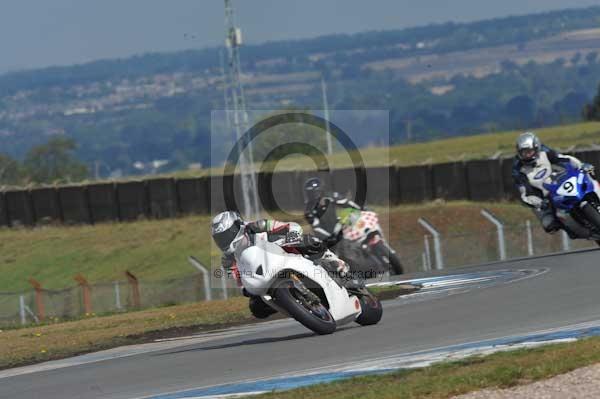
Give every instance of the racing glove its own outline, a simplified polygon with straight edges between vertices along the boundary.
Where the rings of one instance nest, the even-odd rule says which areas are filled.
[[[590,176],[595,177],[595,169],[594,165],[587,163],[583,163],[581,167],[581,169],[590,175]]]
[[[544,201],[543,199],[536,196],[522,196],[521,198],[523,202],[537,209],[542,209],[544,205]]]
[[[323,252],[326,248],[323,241],[317,237],[309,234],[307,234],[302,237],[302,245],[305,249],[307,254],[312,255],[319,254]]]

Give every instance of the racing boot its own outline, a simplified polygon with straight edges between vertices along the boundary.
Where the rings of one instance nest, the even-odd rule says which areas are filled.
[[[263,301],[261,297],[255,296],[251,296],[249,302],[249,308],[254,317],[260,319],[264,319],[269,317],[277,312]]]

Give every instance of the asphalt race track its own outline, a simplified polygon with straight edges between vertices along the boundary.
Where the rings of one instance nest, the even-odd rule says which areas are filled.
[[[477,272],[533,270],[537,272],[509,282],[501,281],[494,284],[477,285],[430,295],[415,296],[418,300],[400,299],[384,302],[384,318],[379,325],[370,327],[348,326],[329,336],[316,336],[294,321],[284,320],[208,335],[203,338],[176,341],[172,346],[156,346],[153,351],[84,364],[41,371],[41,366],[13,371],[0,372],[0,398],[137,398],[299,372],[336,365],[358,364],[377,358],[484,340],[489,340],[600,320],[600,251],[585,251],[574,253],[499,263],[469,268],[446,270],[445,275]]]

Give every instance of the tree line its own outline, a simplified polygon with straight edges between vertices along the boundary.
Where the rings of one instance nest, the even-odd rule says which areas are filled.
[[[73,139],[66,137],[53,137],[45,144],[32,147],[22,161],[17,160],[5,154],[0,154],[0,184],[4,186],[25,186],[31,184],[45,184],[66,183],[80,181],[88,177],[89,173],[87,166],[76,158],[74,154],[77,145]]]

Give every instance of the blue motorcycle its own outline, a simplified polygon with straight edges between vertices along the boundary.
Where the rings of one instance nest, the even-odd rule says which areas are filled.
[[[548,196],[557,216],[561,221],[572,238],[595,240],[600,246],[600,185],[587,171],[573,167],[568,162],[559,166],[553,167],[553,171],[543,184],[544,188],[550,192]]]

